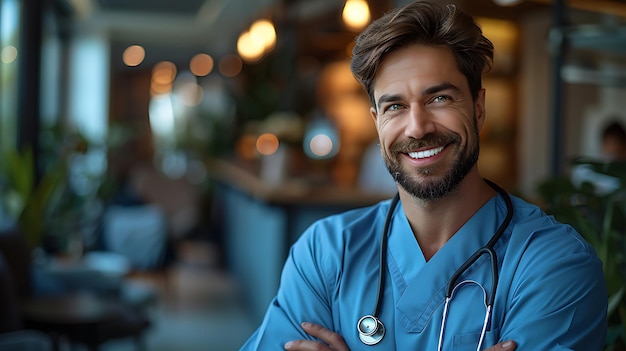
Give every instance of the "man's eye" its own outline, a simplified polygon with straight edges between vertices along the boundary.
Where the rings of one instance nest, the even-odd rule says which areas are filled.
[[[402,107],[402,105],[398,104],[390,104],[386,109],[386,111],[396,111],[401,109]]]
[[[443,103],[448,101],[450,99],[446,96],[438,96],[433,99],[433,102],[439,103]]]

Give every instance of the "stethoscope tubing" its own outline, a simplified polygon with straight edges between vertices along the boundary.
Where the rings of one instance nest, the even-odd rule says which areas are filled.
[[[450,297],[454,288],[456,282],[465,271],[478,260],[484,253],[490,257],[492,272],[492,289],[488,296],[487,305],[492,307],[495,300],[495,293],[499,280],[499,274],[497,262],[497,256],[494,249],[495,245],[509,225],[512,219],[513,213],[512,209],[513,207],[511,199],[504,189],[503,189],[491,181],[485,179],[485,181],[503,197],[507,209],[507,213],[505,218],[487,244],[479,249],[467,260],[460,266],[450,278],[446,291],[446,297]]]
[[[384,292],[385,275],[387,243],[388,243],[387,236],[388,236],[390,224],[393,217],[393,213],[400,199],[399,195],[400,194],[396,193],[392,200],[389,208],[389,212],[386,217],[383,230],[384,235],[381,238],[379,261],[379,270],[378,285],[376,301],[373,317],[378,318],[375,316],[378,316],[381,308],[382,303],[382,299]]]
[[[485,303],[487,310],[479,342],[479,348],[482,344],[483,340],[489,320],[495,299],[496,291],[499,279],[497,256],[494,249],[495,245],[511,222],[513,214],[513,206],[511,198],[506,191],[496,184],[486,179],[484,180],[503,197],[507,209],[507,213],[505,218],[487,244],[476,251],[457,269],[448,282],[446,290],[446,300],[440,333],[439,348],[441,348],[442,339],[445,326],[445,322],[449,306],[457,281],[463,273],[483,255],[488,255],[490,259],[492,271],[492,288],[489,294],[485,293]],[[399,201],[399,195],[397,192],[391,202],[386,218],[381,239],[380,245],[378,285],[376,301],[373,314],[362,317],[357,324],[357,330],[362,341],[367,345],[373,345],[379,342],[384,335],[384,326],[378,318],[382,304],[382,298],[384,293],[386,264],[386,255],[389,229],[393,215]],[[363,331],[361,323],[366,319],[376,324],[375,329]],[[374,337],[378,334],[378,338]]]

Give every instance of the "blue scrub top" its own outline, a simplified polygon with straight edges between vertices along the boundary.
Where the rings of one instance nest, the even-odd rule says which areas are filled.
[[[390,201],[322,219],[311,226],[292,247],[284,267],[278,292],[268,308],[263,323],[240,350],[282,350],[287,340],[314,339],[301,330],[300,323],[305,321],[317,323],[342,335],[350,350],[437,350],[447,283],[452,274],[478,249],[486,244],[504,219],[507,211],[504,201],[499,194],[487,203],[426,263],[400,203],[395,210],[389,233],[385,286],[379,318],[385,325],[386,335],[378,345],[366,346],[358,338],[357,321],[363,316],[374,312],[378,281],[380,239]],[[607,328],[607,294],[601,263],[593,249],[572,227],[557,222],[537,207],[513,196],[514,213],[511,223],[495,246],[500,274],[490,328],[483,343],[483,350],[503,340],[516,340],[519,350],[602,350]],[[477,285],[471,284],[457,290],[450,305],[443,346],[443,350],[476,350],[485,315],[484,294]],[[462,275],[459,281],[469,279],[480,283],[489,294],[492,288],[490,259],[484,255]]]

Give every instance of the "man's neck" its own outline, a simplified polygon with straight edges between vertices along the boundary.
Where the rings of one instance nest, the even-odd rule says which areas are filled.
[[[427,262],[486,202],[497,194],[481,177],[468,175],[457,188],[443,198],[430,201],[425,201],[414,197],[401,189],[400,194],[404,210],[415,237]]]

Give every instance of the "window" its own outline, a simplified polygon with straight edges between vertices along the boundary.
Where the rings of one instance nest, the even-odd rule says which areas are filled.
[[[21,4],[19,0],[0,0],[0,153],[10,147],[16,147],[18,115],[17,114],[18,74],[20,49],[19,44],[20,35],[19,31]]]

